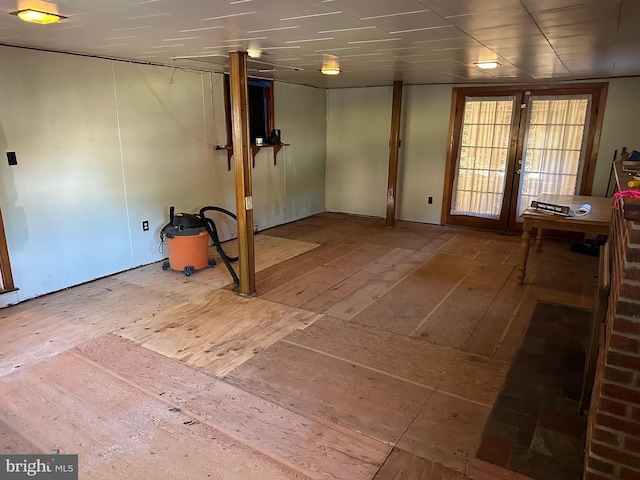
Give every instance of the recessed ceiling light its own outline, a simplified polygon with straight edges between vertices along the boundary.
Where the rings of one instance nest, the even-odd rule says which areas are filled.
[[[474,65],[481,69],[494,69],[501,65],[497,62],[495,61],[483,61],[481,62],[474,62]]]
[[[26,22],[36,23],[41,24],[49,24],[58,22],[59,20],[68,18],[53,12],[47,12],[28,8],[17,11],[10,13],[17,16],[22,20]]]

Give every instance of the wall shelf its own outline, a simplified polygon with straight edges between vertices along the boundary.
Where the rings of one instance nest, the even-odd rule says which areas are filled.
[[[283,146],[288,146],[291,144],[281,143],[279,144],[266,144],[259,146],[251,145],[252,159],[252,165],[255,169],[255,158],[257,154],[261,149],[266,148],[273,148],[273,156],[274,166],[277,165],[277,153],[281,150]],[[215,150],[227,150],[228,170],[229,172],[231,169],[231,159],[234,153],[234,149],[232,145],[216,145]]]

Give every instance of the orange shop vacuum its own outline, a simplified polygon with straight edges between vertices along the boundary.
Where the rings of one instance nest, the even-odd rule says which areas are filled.
[[[184,272],[185,276],[190,276],[196,270],[215,265],[215,261],[209,258],[209,235],[202,219],[197,215],[181,213],[174,215],[174,207],[170,207],[170,222],[161,230],[161,239],[167,243],[169,258],[162,263],[163,270],[171,269]]]
[[[169,258],[165,260],[162,265],[163,270],[169,269],[181,271],[188,277],[194,272],[209,266],[212,267],[216,265],[215,259],[209,257],[209,240],[211,239],[237,287],[239,283],[238,277],[230,264],[239,258],[228,257],[222,248],[214,221],[205,214],[209,211],[219,211],[235,219],[236,215],[220,207],[208,206],[202,208],[198,214],[179,213],[174,215],[174,207],[170,206],[170,222],[164,226],[160,233],[161,245],[167,243]]]

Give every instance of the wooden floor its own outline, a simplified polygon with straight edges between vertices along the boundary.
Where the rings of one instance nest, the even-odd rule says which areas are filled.
[[[394,228],[385,228],[383,220],[335,214],[322,214],[260,233],[256,238],[257,297],[246,298],[233,294],[225,266],[201,270],[189,277],[153,264],[0,310],[0,453],[58,452],[80,454],[80,478],[183,479],[393,479],[464,480],[468,460],[475,455],[486,420],[538,301],[591,308],[598,259],[570,252],[568,242],[546,241],[541,252],[531,252],[525,285],[517,284],[515,273],[520,237],[486,232],[401,222]]]

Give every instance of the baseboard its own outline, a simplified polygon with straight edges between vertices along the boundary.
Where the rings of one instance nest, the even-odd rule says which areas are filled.
[[[14,304],[19,303],[18,290],[8,291],[9,292],[0,293],[0,309]]]

